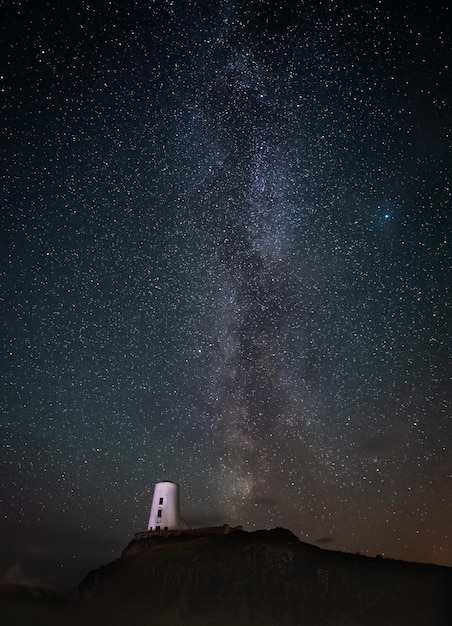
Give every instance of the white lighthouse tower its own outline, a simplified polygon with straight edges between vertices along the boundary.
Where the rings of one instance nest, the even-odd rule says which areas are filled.
[[[188,524],[183,519],[180,514],[180,502],[179,485],[171,481],[162,481],[155,485],[148,526],[148,531],[171,530],[184,530],[189,528]]]

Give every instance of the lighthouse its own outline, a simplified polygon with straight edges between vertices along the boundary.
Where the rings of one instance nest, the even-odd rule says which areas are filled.
[[[179,485],[171,481],[162,481],[155,485],[148,526],[148,531],[173,530],[185,530],[189,528],[188,524],[183,519],[180,514],[180,500]]]

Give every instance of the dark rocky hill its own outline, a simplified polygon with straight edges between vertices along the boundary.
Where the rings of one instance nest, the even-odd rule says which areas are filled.
[[[443,567],[359,556],[324,550],[301,542],[287,529],[251,532],[238,531],[223,535],[174,535],[166,537],[155,537],[132,541],[120,558],[89,574],[79,587],[86,604],[101,616],[102,606],[110,612],[109,624],[125,624],[169,626],[276,626],[450,626],[452,622],[452,569]]]

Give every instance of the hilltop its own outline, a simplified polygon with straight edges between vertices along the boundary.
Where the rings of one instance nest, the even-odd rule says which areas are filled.
[[[279,529],[250,532],[226,528],[198,530],[189,532],[140,533],[128,544],[119,558],[88,574],[82,582],[78,599],[70,598],[50,589],[34,585],[0,584],[0,623],[10,626],[178,626],[410,626],[451,626],[452,568],[367,557],[325,550],[300,541],[289,530]]]
[[[127,546],[120,558],[89,574],[80,585],[81,594],[90,606],[117,606],[116,616],[121,624],[121,615],[134,615],[137,624],[155,624],[161,626],[199,626],[210,624],[221,626],[262,626],[279,624],[298,626],[354,625],[359,626],[448,626],[451,622],[452,572],[451,568],[374,558],[329,551],[301,542],[288,529],[248,532],[239,530],[226,534],[179,533],[135,539]]]

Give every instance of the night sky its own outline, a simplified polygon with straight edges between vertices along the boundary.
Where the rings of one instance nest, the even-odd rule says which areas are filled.
[[[63,585],[77,584],[87,571],[117,557],[136,531],[146,530],[154,482],[167,478],[181,484],[182,514],[192,526],[241,523],[246,530],[283,526],[303,540],[329,549],[452,565],[452,433],[450,375],[450,169],[450,12],[445,3],[380,1],[126,0],[60,1],[2,0],[0,9],[1,169],[1,290],[0,567],[2,579],[41,580]]]

